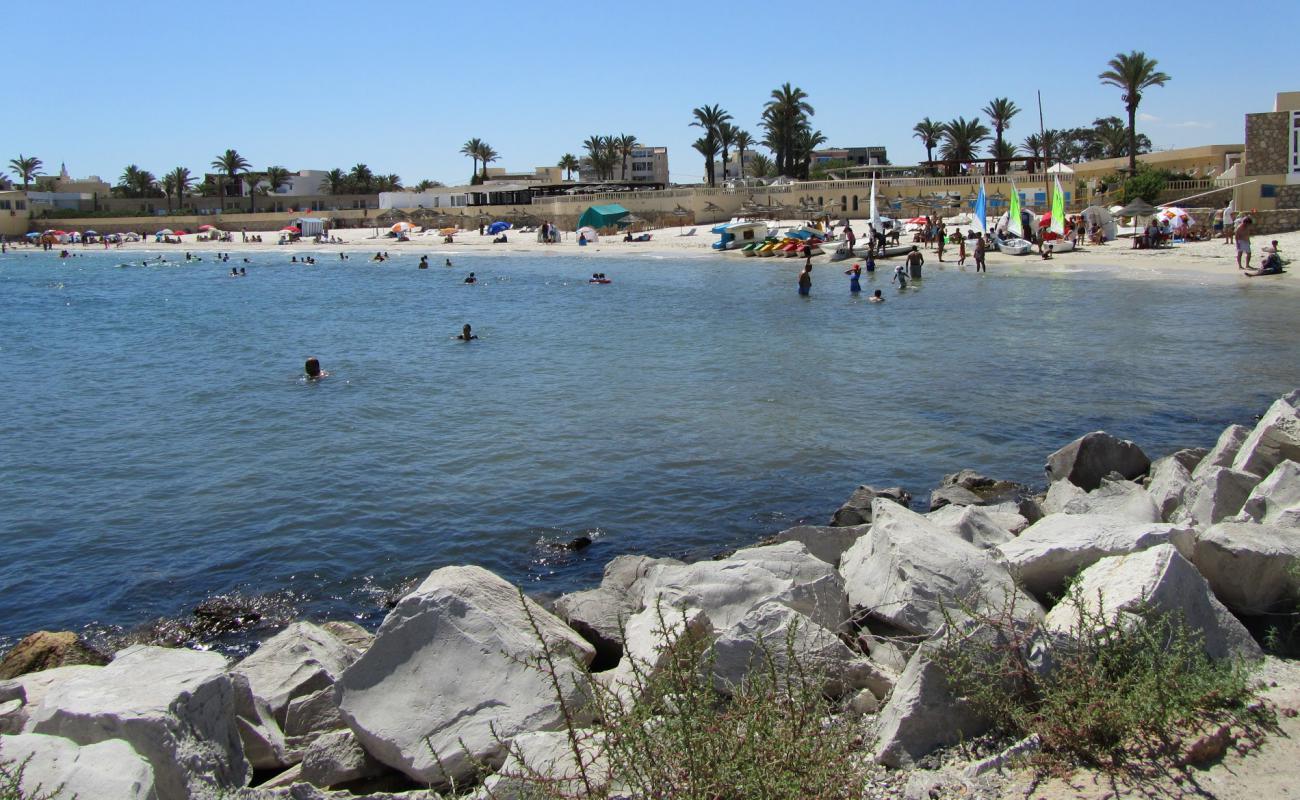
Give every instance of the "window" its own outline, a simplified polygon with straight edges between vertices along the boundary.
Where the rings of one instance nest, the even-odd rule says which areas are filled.
[[[11,201],[7,200],[0,200],[0,210],[11,210]]]
[[[854,195],[852,201],[852,210],[856,212],[859,210],[859,197],[856,195]]]
[[[1260,189],[1260,198],[1275,198],[1277,195],[1277,186],[1273,184],[1261,184]]]
[[[27,206],[26,200],[20,199],[15,201],[15,205],[17,210],[26,210]]]
[[[1291,116],[1290,151],[1289,172],[1293,175],[1300,174],[1300,111],[1292,111]]]

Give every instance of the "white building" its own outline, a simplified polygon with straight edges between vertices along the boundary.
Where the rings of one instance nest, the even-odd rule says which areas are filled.
[[[667,184],[669,180],[668,151],[667,147],[640,147],[633,149],[627,161],[626,174],[622,164],[615,164],[612,180],[633,183],[646,183]],[[599,182],[601,178],[597,176],[589,158],[583,158],[580,163],[579,180],[585,183]]]

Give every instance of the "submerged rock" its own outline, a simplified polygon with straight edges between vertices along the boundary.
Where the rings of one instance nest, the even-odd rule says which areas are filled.
[[[38,631],[25,637],[6,653],[0,664],[0,680],[8,680],[25,674],[62,666],[83,665],[102,665],[108,663],[107,657],[82,643],[76,633],[64,631],[60,632]]]

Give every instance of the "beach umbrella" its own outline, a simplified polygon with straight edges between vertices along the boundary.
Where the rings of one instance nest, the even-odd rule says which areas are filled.
[[[293,234],[300,233],[300,228],[293,225],[283,227],[278,232],[295,233]]]
[[[35,238],[41,236],[42,234],[38,232],[30,232],[26,234],[26,238]]]
[[[1150,216],[1156,213],[1156,208],[1140,198],[1138,198],[1114,212],[1119,216],[1133,217]]]
[[[415,227],[409,222],[402,221],[404,222],[398,222],[391,226],[390,230],[394,233],[403,233],[411,230]]]
[[[626,227],[641,224],[645,224],[647,220],[634,214],[628,214],[618,220],[616,224],[620,227]]]
[[[205,224],[200,226],[196,229],[199,231],[207,231],[215,229],[211,224]]]
[[[175,231],[175,235],[188,235],[188,231],[184,229],[178,229]]]
[[[94,236],[99,235],[97,231],[91,230],[87,230],[82,234],[85,236]]]
[[[161,236],[166,235],[173,235],[174,233],[172,229],[165,228],[161,230],[157,231],[155,235]]]
[[[510,223],[498,220],[492,223],[487,229],[487,233],[490,235],[496,235],[511,228]]]

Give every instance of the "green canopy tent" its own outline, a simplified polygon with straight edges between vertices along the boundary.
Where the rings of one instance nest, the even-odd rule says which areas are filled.
[[[578,222],[578,228],[589,226],[598,230],[615,225],[621,219],[631,213],[619,204],[611,204],[609,205],[593,205],[584,212]]]

